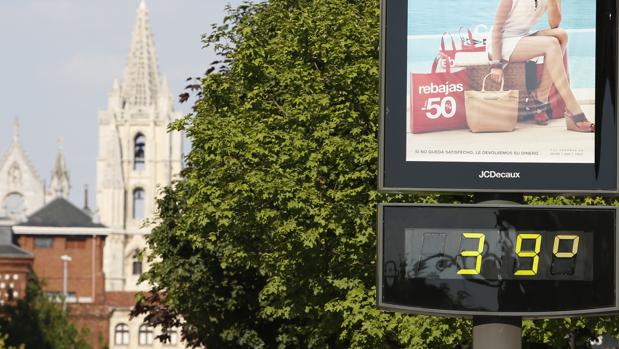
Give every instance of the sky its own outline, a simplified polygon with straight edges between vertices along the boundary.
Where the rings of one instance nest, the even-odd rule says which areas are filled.
[[[108,97],[114,78],[122,79],[139,0],[0,0],[0,155],[7,151],[12,138],[13,122],[17,117],[21,126],[21,142],[40,176],[48,183],[58,147],[58,139],[62,137],[65,155],[72,186],[70,200],[81,206],[83,202],[84,185],[89,185],[89,200],[92,208],[96,183],[96,162],[98,142],[98,112],[106,109]],[[209,31],[212,23],[221,23],[226,5],[239,6],[241,0],[146,0],[158,55],[160,71],[167,78],[175,100],[186,84],[186,77],[201,76],[215,58],[211,49],[202,48],[201,36]],[[187,113],[191,106],[177,103],[175,109]]]

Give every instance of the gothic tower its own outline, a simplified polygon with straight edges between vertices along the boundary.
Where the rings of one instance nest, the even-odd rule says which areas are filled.
[[[155,47],[146,6],[142,0],[137,11],[137,19],[133,32],[123,81],[114,81],[108,101],[108,109],[99,113],[99,146],[97,164],[96,202],[100,221],[111,228],[113,233],[107,238],[105,256],[106,290],[111,291],[129,291],[137,289],[135,284],[142,270],[136,270],[135,251],[144,247],[144,235],[150,231],[143,226],[144,219],[152,217],[155,207],[158,188],[170,184],[172,180],[181,170],[182,154],[182,142],[180,132],[167,133],[167,126],[181,115],[173,110],[172,97],[166,82],[159,72]]]
[[[44,205],[45,196],[43,180],[40,178],[21,145],[19,122],[15,120],[13,132],[12,142],[8,150],[0,160],[0,217],[4,216],[8,217],[17,222],[25,220],[26,216],[34,212]]]
[[[62,140],[59,139],[58,144],[58,151],[55,162],[54,167],[52,171],[50,183],[46,196],[46,202],[50,202],[59,197],[68,198],[70,191],[70,183],[69,174],[66,165]]]

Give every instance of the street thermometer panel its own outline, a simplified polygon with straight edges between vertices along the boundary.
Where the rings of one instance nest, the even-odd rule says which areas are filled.
[[[504,206],[447,206],[381,205],[379,215],[379,306],[383,309],[458,316],[489,315],[521,316],[533,318],[542,317],[617,312],[616,208]]]

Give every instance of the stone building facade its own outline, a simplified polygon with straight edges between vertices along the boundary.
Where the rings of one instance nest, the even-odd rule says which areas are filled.
[[[97,162],[97,204],[101,222],[113,229],[106,244],[106,291],[134,291],[147,289],[147,285],[138,286],[137,281],[142,270],[135,270],[136,252],[146,246],[144,237],[150,230],[143,226],[144,219],[151,217],[154,211],[158,187],[168,185],[181,170],[182,158],[182,141],[180,133],[167,131],[168,124],[181,116],[173,110],[172,97],[166,82],[159,72],[155,47],[146,6],[142,0],[139,7],[123,82],[115,81],[108,102],[108,110],[99,113],[99,150]]]
[[[135,292],[149,290],[149,285],[138,283],[140,275],[149,268],[138,255],[146,247],[145,238],[151,231],[144,223],[146,219],[153,217],[159,188],[170,184],[180,173],[182,166],[182,135],[177,132],[168,132],[168,125],[182,115],[173,110],[172,96],[166,81],[159,71],[155,46],[145,1],[140,1],[123,80],[113,82],[106,110],[99,113],[99,144],[96,162],[96,207],[92,213],[88,207],[79,208],[68,201],[71,184],[63,149],[60,143],[48,187],[37,173],[21,145],[19,125],[16,120],[11,145],[0,161],[0,217],[6,215],[14,222],[13,231],[37,275],[46,282],[45,290],[51,296],[62,292],[63,265],[60,256],[69,255],[73,259],[69,264],[68,300],[75,322],[91,329],[91,343],[93,347],[122,348],[184,348],[178,331],[169,332],[173,342],[163,344],[154,339],[160,332],[145,325],[142,318],[129,319],[130,308],[135,304]],[[0,254],[0,294],[2,291],[2,260]]]
[[[28,215],[43,206],[45,199],[45,193],[44,182],[38,174],[23,148],[20,141],[20,131],[19,122],[15,120],[11,145],[4,155],[0,160],[0,216],[5,216],[15,221],[23,220]]]
[[[60,142],[53,170],[50,178],[49,187],[45,189],[45,183],[38,174],[22,146],[20,139],[20,128],[18,120],[14,121],[12,143],[0,161],[0,216],[5,216],[16,222],[24,221],[26,217],[40,208],[46,203],[57,197],[68,198],[70,190],[70,183],[63,150]]]
[[[141,318],[129,319],[129,312],[134,303],[134,292],[148,290],[150,285],[138,283],[139,277],[149,267],[139,258],[139,252],[146,247],[145,238],[150,231],[149,227],[144,225],[144,220],[153,217],[159,188],[169,184],[180,174],[182,163],[182,138],[179,132],[168,132],[169,124],[180,117],[180,113],[174,111],[172,97],[166,81],[159,72],[156,51],[147,8],[142,0],[137,11],[137,18],[133,32],[123,81],[114,81],[106,110],[99,113],[99,146],[97,162],[97,205],[101,222],[112,229],[107,239],[104,254],[105,286],[111,311],[109,331],[109,348],[138,348],[146,346],[154,348],[177,348],[182,347],[177,330],[170,333],[174,343],[162,344],[153,338],[159,334],[158,330],[146,326]]]

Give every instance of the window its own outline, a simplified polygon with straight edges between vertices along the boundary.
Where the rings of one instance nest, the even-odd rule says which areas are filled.
[[[134,170],[140,171],[144,170],[145,164],[145,138],[143,134],[139,133],[135,136],[134,145]]]
[[[67,237],[65,243],[65,249],[85,249],[86,245],[86,238],[82,237]]]
[[[143,219],[144,217],[144,213],[145,207],[144,200],[145,194],[143,189],[139,188],[138,188],[133,191],[133,218],[136,219]]]
[[[18,193],[9,193],[5,198],[2,205],[4,209],[7,216],[12,219],[16,220],[20,220],[24,216],[26,207],[24,198],[22,194]]]
[[[53,238],[51,237],[42,237],[36,236],[38,237],[34,237],[34,247],[37,248],[41,249],[52,248],[53,242]]]
[[[137,251],[133,256],[132,259],[132,271],[133,275],[141,275],[143,271],[142,268],[142,262],[139,258]]]
[[[178,334],[177,330],[173,329],[167,329],[166,332],[169,338],[169,340],[165,342],[165,345],[177,345],[178,343]]]
[[[62,302],[62,301],[65,297],[65,296],[64,292],[60,291],[46,291],[45,294],[47,298],[55,302]],[[73,303],[77,302],[77,296],[76,292],[72,291],[68,291],[66,297],[67,304],[68,303]]]
[[[114,338],[114,343],[117,345],[128,345],[129,343],[129,326],[126,324],[122,323],[115,325]]]
[[[152,328],[145,324],[144,324],[139,327],[138,340],[138,344],[141,345],[152,345],[154,337]]]

